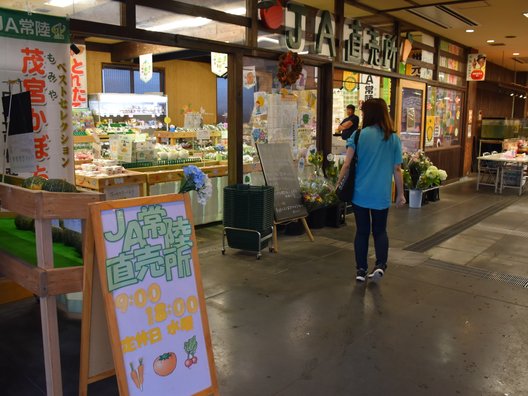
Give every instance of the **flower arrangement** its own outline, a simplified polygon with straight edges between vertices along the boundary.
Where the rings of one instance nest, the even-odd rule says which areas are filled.
[[[303,62],[301,58],[298,54],[291,51],[281,54],[279,58],[277,77],[282,87],[294,84],[298,79],[302,72]]]
[[[403,179],[405,187],[409,189],[426,189],[431,187],[438,186],[447,179],[447,173],[443,170],[437,168],[421,149],[413,153],[403,152]]]
[[[336,163],[334,155],[330,153],[330,154],[327,155],[327,162],[328,164],[326,168],[326,175],[333,184],[335,185],[337,182],[338,177],[341,169],[343,165],[344,161],[341,159]]]
[[[337,197],[331,184],[325,179],[321,177],[311,180],[305,180],[300,182],[303,203],[309,212],[313,211],[320,208],[334,204],[337,202]]]
[[[316,178],[320,176],[320,172],[322,168],[323,160],[323,156],[322,152],[318,152],[314,149],[309,150],[308,158],[308,162],[313,165],[314,165],[315,170],[314,174]]]
[[[206,174],[201,170],[195,166],[191,165],[183,168],[184,176],[180,189],[179,193],[183,193],[188,192],[194,190],[197,192],[197,199],[200,204],[204,206],[212,194],[212,185],[210,180]]]

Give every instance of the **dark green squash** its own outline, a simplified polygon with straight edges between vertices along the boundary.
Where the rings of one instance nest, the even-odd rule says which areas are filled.
[[[52,192],[77,192],[77,191],[76,187],[72,184],[67,182],[67,181],[60,179],[48,179],[50,180],[46,180],[42,187],[42,190]]]
[[[27,178],[23,181],[21,186],[28,189],[35,190],[41,190],[44,184],[47,180],[45,178],[38,176],[33,176],[28,178]]]

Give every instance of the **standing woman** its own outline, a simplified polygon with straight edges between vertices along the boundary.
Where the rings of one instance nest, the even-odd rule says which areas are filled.
[[[362,105],[363,119],[358,142],[358,151],[354,192],[352,201],[356,224],[356,232],[354,244],[357,271],[356,280],[362,282],[366,281],[368,270],[368,248],[371,229],[373,234],[376,257],[376,265],[368,277],[376,282],[383,276],[387,267],[389,241],[386,228],[387,224],[388,211],[391,204],[392,179],[393,175],[396,186],[396,207],[402,207],[406,202],[404,196],[401,166],[402,160],[402,152],[400,139],[395,132],[391,121],[386,102],[380,98],[366,100]],[[338,186],[347,173],[356,148],[354,140],[357,130],[347,141],[346,159],[339,175]]]

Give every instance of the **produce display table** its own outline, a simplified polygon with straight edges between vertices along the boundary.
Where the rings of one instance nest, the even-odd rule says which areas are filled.
[[[104,195],[97,193],[60,193],[30,190],[0,182],[0,208],[35,219],[34,247],[30,250],[34,252],[37,266],[31,264],[32,258],[27,256],[20,258],[5,247],[0,247],[0,274],[13,281],[38,296],[40,302],[47,395],[62,395],[62,385],[57,314],[56,295],[80,291],[83,289],[83,267],[79,265],[67,266],[68,257],[59,259],[52,243],[52,219],[80,219],[84,221],[89,217],[88,204],[104,200]],[[84,261],[93,260],[93,247],[88,250],[92,236],[87,233],[83,233]],[[0,232],[0,238],[4,241],[8,238],[20,238],[20,235],[13,235],[4,227]],[[30,245],[34,240],[26,240]]]
[[[147,181],[146,177],[143,173],[127,170],[126,173],[116,175],[99,177],[86,176],[76,173],[75,178],[76,186],[85,188],[106,194],[108,199],[117,199],[143,196],[147,195]]]

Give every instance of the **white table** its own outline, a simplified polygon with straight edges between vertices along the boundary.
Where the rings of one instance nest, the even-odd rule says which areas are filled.
[[[490,185],[495,187],[495,192],[502,193],[504,188],[517,188],[520,196],[524,190],[526,179],[524,170],[528,164],[528,156],[524,155],[521,156],[511,157],[502,153],[487,155],[477,157],[478,163],[477,188],[478,192],[480,185]],[[482,161],[485,161],[484,166]]]

